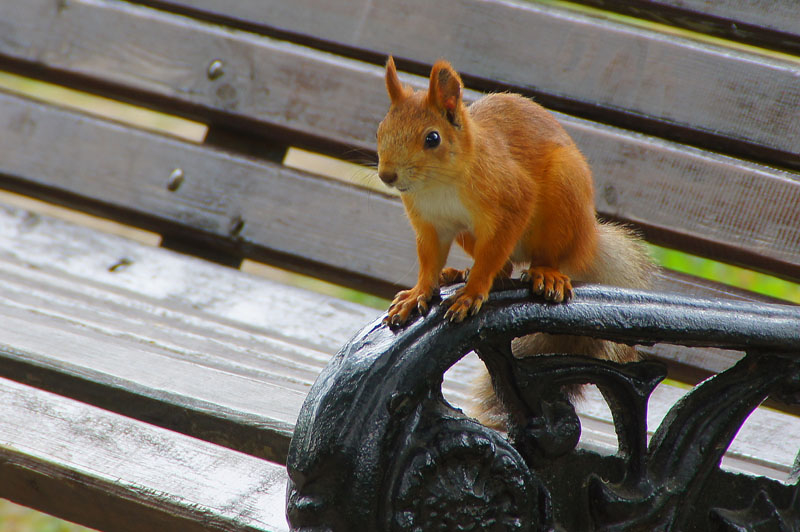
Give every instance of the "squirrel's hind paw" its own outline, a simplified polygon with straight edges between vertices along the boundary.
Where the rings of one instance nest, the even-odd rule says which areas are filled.
[[[467,281],[469,274],[469,269],[460,270],[452,267],[447,267],[442,270],[439,277],[440,286],[446,286]]]
[[[573,296],[573,289],[571,283],[570,278],[553,268],[537,266],[531,267],[522,273],[521,280],[531,282],[531,289],[534,294],[543,296],[548,301],[559,303],[569,301]]]

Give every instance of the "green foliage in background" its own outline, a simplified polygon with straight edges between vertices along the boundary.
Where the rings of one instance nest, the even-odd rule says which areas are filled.
[[[742,268],[669,249],[650,245],[651,254],[656,262],[665,268],[730,285],[761,294],[800,304],[800,284],[790,282],[781,279]]]
[[[57,519],[45,514],[40,513],[25,507],[13,504],[5,500],[0,500],[0,531],[5,532],[92,532],[90,529],[71,523]]]

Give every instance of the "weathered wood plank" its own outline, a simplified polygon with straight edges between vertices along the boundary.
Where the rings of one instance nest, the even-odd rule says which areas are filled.
[[[794,0],[716,0],[712,2],[703,0],[575,0],[580,3],[629,15],[672,25],[703,33],[796,54],[800,51],[800,27],[797,22],[800,18],[800,9]]]
[[[297,412],[305,396],[299,385],[270,379],[268,372],[251,370],[252,376],[243,376],[247,369],[240,363],[236,374],[206,362],[214,352],[190,352],[179,358],[166,346],[145,338],[119,338],[126,332],[119,328],[104,333],[94,330],[93,324],[45,314],[51,307],[12,308],[18,302],[9,302],[0,309],[2,320],[0,349],[3,376],[37,384],[48,389],[128,415],[277,461],[285,459],[286,448]],[[84,319],[80,313],[73,311],[74,320]]]
[[[0,421],[3,482],[0,495],[5,497],[90,526],[112,530],[284,530],[283,515],[285,472],[272,464],[200,441],[150,426],[73,401],[2,379],[0,383],[0,398],[5,409]],[[765,472],[777,477],[786,472],[792,456],[762,454],[745,429],[737,440],[728,459],[739,460],[735,465],[746,469],[766,457]],[[600,429],[607,440],[611,424],[601,408],[583,404],[584,424],[600,420]],[[769,412],[756,430],[781,427],[782,436],[797,429],[793,425],[786,425],[787,418]],[[651,412],[651,428],[664,413],[665,405],[658,405]]]
[[[377,317],[381,311],[294,289],[202,261],[14,209],[0,209],[0,275],[13,310],[44,308],[54,324],[77,312],[84,326],[66,320],[70,327],[102,332],[112,342],[127,340],[126,348],[142,345],[150,353],[162,346],[172,357],[244,378],[253,378],[301,394],[332,355],[359,329]],[[740,357],[737,353],[659,346],[665,353],[658,356],[672,362],[680,361],[706,374],[727,368]],[[659,275],[658,290],[689,293],[701,297],[745,297],[724,287],[684,276]],[[447,387],[464,400],[468,395],[469,374],[454,374]],[[128,371],[137,376],[136,367],[120,363],[115,371]],[[266,410],[260,413],[286,422],[287,416]],[[208,430],[197,423],[182,430]],[[48,360],[58,360],[61,355],[47,352]],[[132,379],[129,375],[116,373],[117,378]],[[109,366],[107,359],[94,369]],[[205,394],[204,400],[218,400]],[[91,400],[102,400],[103,394]]]
[[[47,0],[33,0],[27,3],[0,6],[0,58],[33,62],[37,66],[58,69],[58,80],[65,81],[71,75],[79,76],[87,83],[112,83],[122,99],[157,99],[172,112],[182,111],[202,120],[222,124],[233,118],[276,139],[280,143],[292,142],[292,133],[324,143],[341,143],[352,147],[368,149],[374,144],[375,118],[385,111],[385,100],[353,98],[353,88],[374,76],[357,62],[348,62],[340,57],[293,46],[284,42],[219,27],[116,1],[73,0],[57,5]],[[208,68],[215,59],[223,62],[222,75],[209,77]],[[347,65],[348,80],[341,77],[343,62]],[[268,130],[254,121],[263,122],[280,130]]]
[[[632,223],[644,228],[649,240],[671,247],[792,279],[799,279],[800,234],[796,229],[800,223],[800,177],[797,173],[779,171],[763,166],[643,136],[626,136],[611,128],[602,131],[590,124],[574,121],[565,125],[589,160],[595,174],[596,208],[601,214]]]
[[[759,474],[783,481],[788,479],[792,464],[798,451],[800,436],[800,418],[766,409],[760,407],[752,414],[741,428],[725,456],[722,465],[724,469],[752,474]],[[666,384],[662,384],[657,387],[648,404],[647,423],[649,436],[653,434],[670,409],[688,390]],[[594,387],[587,387],[585,391],[585,400],[578,404],[577,409],[582,418],[582,425],[593,426],[589,420],[603,424],[609,419],[610,412],[598,389]],[[605,427],[601,424],[598,428],[600,434],[606,433]],[[607,450],[616,451],[615,441]],[[592,442],[601,442],[603,438],[595,438]]]
[[[498,82],[533,91],[550,104],[595,115],[601,109],[636,115],[609,119],[623,121],[626,127],[637,128],[637,117],[648,117],[659,124],[649,124],[649,131],[668,132],[676,126],[701,130],[706,134],[769,147],[785,153],[774,156],[796,166],[800,165],[800,126],[794,116],[800,97],[800,67],[796,62],[778,60],[643,29],[549,5],[528,2],[513,3],[496,0],[449,0],[432,5],[424,0],[398,3],[390,0],[339,0],[326,3],[324,11],[312,0],[292,2],[248,0],[230,5],[219,0],[160,0],[157,5],[243,23],[250,30],[262,25],[266,30],[310,39],[316,46],[347,47],[356,55],[383,56],[390,54],[426,65],[446,56],[463,73],[481,80],[485,88],[497,88]],[[671,132],[679,138],[691,138],[691,132]],[[723,142],[707,141],[718,151]]]
[[[77,283],[76,297],[108,301],[109,311],[119,304],[121,313],[135,312],[191,332],[196,328],[218,330],[217,338],[226,338],[228,342],[278,341],[291,341],[311,351],[332,355],[361,327],[377,317],[381,311],[279,283],[193,258],[13,207],[0,206],[0,260],[8,271],[33,285],[46,284],[67,293]],[[102,306],[95,310],[100,320],[104,311]]]
[[[118,531],[166,530],[175,531],[288,531],[284,513],[286,469],[275,464],[107,412],[97,408],[0,378],[0,402],[4,407],[0,419],[0,466],[0,496],[94,528]]]
[[[0,140],[8,151],[0,162],[0,173],[19,178],[7,186],[24,186],[28,182],[69,194],[79,207],[97,209],[108,217],[133,212],[140,218],[136,222],[161,231],[198,231],[215,240],[216,245],[234,247],[253,258],[295,258],[294,268],[307,259],[352,283],[363,281],[368,289],[391,293],[395,286],[413,282],[415,267],[414,241],[398,199],[269,163],[231,155],[153,133],[144,132],[6,94],[0,93]],[[792,174],[691,149],[649,137],[626,135],[617,130],[573,119],[565,123],[590,158],[595,170],[598,210],[604,215],[643,226],[654,241],[800,280],[800,180]],[[184,170],[184,182],[176,192],[168,190],[169,175],[175,167]],[[377,90],[384,90],[374,72]],[[70,143],[62,143],[63,135],[69,135]]]
[[[348,338],[378,313],[374,310],[245,275],[239,272],[89,231],[16,213],[3,219],[3,240],[0,267],[4,298],[0,304],[0,371],[3,375],[28,382],[144,420],[276,461],[283,460],[296,416],[308,388],[330,357]],[[127,259],[123,268],[111,268],[122,257]]]
[[[0,279],[5,293],[0,305],[3,347],[0,368],[4,374],[145,420],[257,455],[275,456],[286,445],[305,392],[332,355],[356,331],[378,316],[380,311],[286,287],[207,262],[13,209],[0,209]],[[471,381],[480,363],[472,356],[446,374],[444,393],[457,405],[469,405]],[[611,418],[593,415],[595,426],[607,440],[613,432]],[[110,269],[122,256],[129,259],[123,267]]]
[[[41,114],[45,107],[30,103],[12,112],[12,99],[0,95],[2,121],[11,127],[0,134],[1,142],[15,155],[1,163],[0,173],[25,177],[28,181],[110,205],[106,212],[135,209],[143,219],[154,216],[162,232],[173,230],[168,223],[245,247],[251,257],[259,258],[266,250],[315,262],[324,267],[344,270],[350,275],[395,283],[410,282],[414,273],[413,237],[396,200],[276,165],[234,157],[198,146],[58,112]],[[168,176],[175,167],[184,171],[184,184],[175,193],[167,189]],[[58,141],[56,130],[69,133],[71,141],[68,145]],[[45,146],[49,152],[35,152]]]

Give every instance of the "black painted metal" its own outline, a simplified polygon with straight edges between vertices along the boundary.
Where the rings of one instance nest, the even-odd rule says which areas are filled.
[[[479,314],[456,325],[443,320],[440,306],[401,329],[390,329],[377,320],[354,337],[329,364],[312,388],[301,411],[288,457],[289,482],[287,512],[294,530],[386,530],[409,531],[450,530],[800,530],[800,482],[790,486],[764,478],[732,475],[717,468],[722,455],[749,412],[768,396],[796,402],[800,396],[800,307],[706,300],[595,286],[577,286],[575,300],[563,306],[532,301],[528,289],[513,282],[511,288],[494,292]],[[669,343],[736,348],[748,353],[737,365],[698,386],[672,409],[647,446],[646,411],[649,395],[666,373],[662,365],[653,361],[624,365],[565,354],[514,359],[509,345],[513,338],[536,332],[582,334],[635,344]],[[482,426],[445,402],[440,392],[444,371],[473,349],[480,355],[500,389],[508,412],[508,437]],[[561,387],[588,382],[597,384],[612,410],[619,441],[618,454],[608,457],[576,448],[580,432],[580,421]]]

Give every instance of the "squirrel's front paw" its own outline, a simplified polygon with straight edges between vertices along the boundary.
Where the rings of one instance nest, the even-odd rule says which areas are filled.
[[[480,309],[488,294],[470,294],[466,292],[465,287],[461,287],[443,303],[449,307],[444,317],[452,322],[460,322],[464,320],[467,315],[475,315]]]
[[[532,267],[522,272],[521,279],[524,281],[530,281],[532,292],[537,295],[542,295],[546,300],[558,303],[572,299],[573,295],[573,289],[571,283],[570,278],[553,268],[547,267]]]
[[[469,274],[469,269],[460,270],[455,268],[447,267],[442,270],[439,279],[440,286],[446,286],[457,283],[466,282]]]
[[[388,310],[386,318],[382,322],[391,326],[397,326],[404,325],[413,311],[416,310],[421,314],[426,314],[429,309],[429,303],[435,293],[436,289],[422,289],[417,287],[397,293]]]

